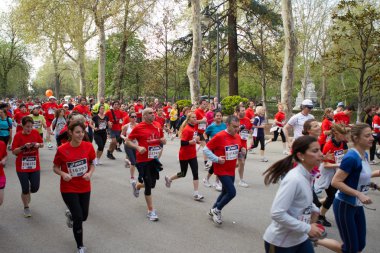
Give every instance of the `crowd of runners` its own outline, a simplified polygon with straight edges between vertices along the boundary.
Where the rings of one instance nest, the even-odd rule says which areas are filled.
[[[287,121],[282,105],[278,103],[278,110],[269,131],[274,137],[269,139],[264,107],[251,101],[248,105],[238,104],[233,115],[223,115],[221,106],[217,99],[210,102],[203,100],[192,106],[181,108],[175,103],[160,103],[158,99],[149,104],[139,99],[128,104],[117,101],[108,102],[103,98],[98,101],[79,96],[75,99],[57,101],[53,95],[43,102],[31,99],[12,101],[5,99],[0,103],[0,206],[3,202],[6,179],[4,171],[9,151],[16,156],[15,168],[20,182],[24,218],[31,217],[31,194],[38,192],[40,184],[40,160],[39,149],[45,145],[56,154],[51,158],[53,170],[60,178],[60,189],[63,201],[67,207],[64,213],[67,220],[67,227],[72,228],[78,253],[86,252],[83,242],[83,222],[88,218],[91,192],[91,178],[97,166],[101,166],[104,159],[115,160],[114,152],[125,152],[125,158],[122,164],[129,169],[130,183],[133,196],[138,198],[142,189],[147,207],[147,218],[151,221],[157,221],[159,217],[153,201],[152,191],[155,187],[163,166],[160,161],[167,140],[177,141],[181,144],[178,153],[179,164],[178,173],[164,176],[164,183],[168,189],[186,176],[190,166],[193,179],[193,200],[198,201],[205,199],[199,188],[199,168],[203,168],[209,172],[200,182],[207,188],[214,188],[221,193],[207,212],[212,221],[218,225],[223,224],[222,211],[236,195],[235,180],[235,170],[238,174],[237,187],[250,187],[244,176],[246,154],[258,152],[262,163],[266,163],[265,149],[280,136],[283,144],[282,159],[273,162],[263,174],[265,184],[281,183],[270,211],[272,222],[264,232],[265,251],[273,253],[292,252],[306,253],[313,252],[316,245],[324,246],[335,252],[362,252],[366,243],[366,225],[364,208],[371,209],[372,199],[366,195],[370,189],[377,189],[377,185],[371,181],[371,177],[380,177],[380,170],[373,169],[370,165],[376,165],[377,147],[380,142],[380,107],[375,105],[366,108],[362,123],[350,124],[354,107],[338,103],[336,110],[326,107],[321,125],[312,114],[314,103],[306,98],[301,104],[301,111]],[[342,242],[326,238],[331,222],[326,219],[326,213],[332,207]],[[203,157],[201,165],[198,164],[198,152]],[[103,154],[108,140],[109,144],[105,156]],[[213,174],[216,180],[211,183]]]

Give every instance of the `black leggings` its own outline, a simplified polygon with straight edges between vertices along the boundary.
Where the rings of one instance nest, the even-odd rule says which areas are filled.
[[[198,180],[198,164],[196,156],[195,158],[194,158],[187,160],[180,160],[180,162],[181,172],[177,173],[177,175],[179,178],[184,177],[186,176],[188,168],[188,166],[189,164],[192,171],[193,179],[194,180]]]
[[[98,148],[97,150],[99,151],[103,151],[107,140],[107,132],[105,131],[101,132],[95,132],[94,137],[95,143],[97,144]]]
[[[326,199],[322,206],[326,209],[328,210],[331,206],[332,205],[335,198],[335,195],[337,191],[337,189],[335,188],[330,184],[328,188],[326,189],[325,190],[325,191],[327,195]]]
[[[377,144],[380,144],[380,134],[375,135],[377,136],[373,136],[374,138],[374,140],[370,149],[370,161],[373,161],[375,158],[375,156]]]
[[[144,189],[144,194],[145,196],[149,196],[151,195],[151,191],[154,187],[155,189],[156,181],[159,177],[159,173],[155,167],[155,164],[153,159],[152,161],[146,162],[137,163],[136,166],[139,172],[139,175],[138,180],[140,183],[144,183],[145,191]]]
[[[10,136],[0,136],[0,141],[3,141],[7,146],[10,138]]]
[[[23,195],[24,194],[25,195],[30,193],[35,193],[39,190],[40,184],[40,171],[37,171],[33,172],[17,172],[18,177],[21,185]]]
[[[254,137],[254,143],[253,148],[259,147],[258,146],[258,145],[260,142],[261,150],[265,150],[265,136],[256,136],[258,137]]]
[[[282,129],[277,128],[276,132],[275,130],[274,133],[274,138],[272,138],[273,143],[275,141],[277,141],[277,139],[280,133],[280,135],[283,143],[287,142],[286,141],[286,138],[282,130]]]
[[[64,201],[71,213],[73,222],[73,232],[76,243],[78,248],[83,246],[83,234],[82,223],[87,220],[89,210],[90,196],[90,191],[85,193],[61,193]]]
[[[210,175],[214,174],[214,169],[212,164],[211,166],[208,171],[208,172]]]
[[[178,130],[177,126],[178,120],[178,119],[174,121],[170,121],[170,129]]]

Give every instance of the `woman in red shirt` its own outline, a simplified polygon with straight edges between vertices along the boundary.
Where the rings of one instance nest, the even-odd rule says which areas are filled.
[[[331,135],[331,126],[333,125],[334,117],[334,110],[331,108],[326,108],[324,112],[324,115],[321,127],[321,133],[318,139],[320,145],[322,150],[327,141],[331,138],[330,133]]]
[[[6,183],[6,177],[4,171],[4,165],[6,164],[7,156],[7,147],[5,143],[1,141],[0,142],[0,206],[2,205],[4,197],[4,190]]]
[[[69,228],[73,228],[74,237],[77,244],[78,253],[84,253],[86,249],[83,244],[83,234],[82,223],[87,220],[88,215],[91,189],[91,185],[90,180],[95,168],[93,162],[96,158],[95,151],[92,144],[89,142],[83,141],[86,127],[84,123],[79,121],[71,122],[68,128],[68,132],[71,140],[58,148],[54,160],[54,164],[53,168],[55,173],[61,177],[60,184],[60,189],[63,199],[69,210],[66,210],[67,224]]]
[[[29,204],[31,200],[31,193],[35,193],[38,191],[40,184],[40,173],[39,148],[43,146],[43,140],[40,135],[38,131],[33,128],[34,121],[30,116],[26,116],[22,118],[21,122],[23,129],[22,131],[16,133],[12,145],[12,150],[13,154],[17,156],[16,161],[16,169],[18,177],[19,178],[22,190],[21,198],[24,206],[24,217],[26,218],[31,217],[31,213],[29,208]]]
[[[181,146],[179,152],[179,159],[181,170],[180,172],[170,177],[165,176],[166,187],[170,188],[172,181],[176,179],[185,177],[187,173],[188,168],[189,164],[192,171],[193,177],[194,195],[193,193],[194,200],[199,201],[204,198],[198,191],[199,182],[198,173],[198,165],[196,151],[196,144],[199,143],[200,139],[195,128],[197,121],[195,113],[189,113],[186,119],[181,126],[179,131],[179,135],[181,139]]]
[[[273,125],[271,130],[273,129],[277,129],[272,133],[274,133],[274,137],[266,142],[266,144],[270,143],[271,142],[276,142],[279,135],[280,135],[282,140],[283,146],[283,153],[284,155],[288,155],[289,153],[287,150],[286,142],[286,138],[284,133],[282,129],[284,127],[286,119],[286,116],[284,112],[283,111],[283,106],[280,102],[280,104],[278,104],[278,112],[275,114],[274,119],[274,125]]]

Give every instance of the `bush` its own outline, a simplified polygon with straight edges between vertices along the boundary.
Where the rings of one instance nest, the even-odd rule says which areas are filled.
[[[176,100],[177,108],[178,106],[180,112],[181,112],[183,108],[187,106],[187,107],[191,107],[192,104],[190,100],[178,100],[177,102]]]
[[[228,115],[232,115],[234,112],[236,106],[239,105],[240,102],[243,102],[245,106],[248,102],[248,100],[247,98],[243,98],[239,96],[228,96],[221,101],[222,106],[222,110],[223,114]]]

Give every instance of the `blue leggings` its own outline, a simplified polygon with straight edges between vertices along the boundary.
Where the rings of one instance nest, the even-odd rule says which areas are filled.
[[[236,195],[236,190],[234,185],[234,181],[235,177],[233,176],[218,176],[220,181],[222,184],[222,191],[218,198],[213,206],[214,209],[215,207],[219,210],[222,210],[224,206],[230,202]]]
[[[307,240],[300,244],[287,248],[274,246],[269,243],[265,241],[265,252],[268,253],[314,253],[314,249],[312,244],[310,240],[308,238]]]
[[[333,203],[333,209],[336,222],[342,241],[343,241],[342,252],[347,253],[354,253],[361,252],[365,248],[366,242],[366,222],[365,217],[364,210],[362,206],[353,206],[341,200],[335,199]]]

